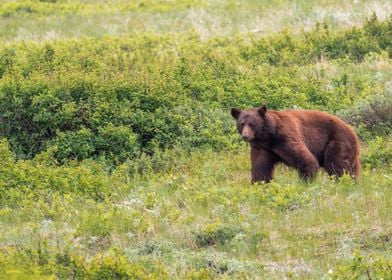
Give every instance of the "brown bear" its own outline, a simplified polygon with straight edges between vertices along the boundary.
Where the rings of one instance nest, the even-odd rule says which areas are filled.
[[[360,164],[360,148],[357,136],[353,130],[339,118],[321,111],[311,110],[288,110],[278,111],[270,110],[264,105],[259,108],[247,109],[242,111],[236,108],[231,108],[231,113],[237,122],[237,128],[243,139],[250,143],[252,182],[264,181],[269,182],[273,177],[274,165],[281,162],[298,170],[301,177],[306,180],[314,177],[321,166],[331,175],[341,176],[346,172],[355,178],[359,176]]]

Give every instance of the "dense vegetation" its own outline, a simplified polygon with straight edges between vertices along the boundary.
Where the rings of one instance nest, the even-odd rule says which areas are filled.
[[[392,142],[392,18],[380,21],[374,13],[361,26],[345,29],[336,29],[327,24],[318,24],[310,31],[282,31],[265,37],[252,33],[206,38],[200,32],[166,33],[140,33],[129,36],[102,36],[33,41],[10,40],[0,46],[0,276],[9,279],[75,278],[106,279],[136,278],[141,279],[279,278],[387,279],[392,277],[392,223],[390,217],[392,206]],[[247,148],[239,140],[229,111],[232,106],[245,107],[256,106],[266,102],[271,109],[297,108],[318,109],[337,114],[353,125],[361,139],[363,168],[360,180],[356,184],[348,176],[337,182],[321,171],[315,182],[302,183],[291,169],[280,166],[275,180],[269,184],[253,185],[249,184],[249,162]],[[174,6],[165,1],[135,1],[131,4],[116,0],[113,5],[63,1],[15,1],[0,5],[0,22],[47,19],[53,16],[67,17],[72,14],[88,18],[95,15],[115,16],[117,12],[178,14],[189,9],[209,8],[209,2],[177,1]],[[285,6],[286,1],[273,1],[256,7]],[[245,7],[253,7],[256,3],[244,1]]]
[[[138,156],[142,153],[152,154],[156,149],[172,148],[178,146],[187,150],[198,148],[227,148],[235,142],[232,121],[226,113],[231,106],[256,106],[266,101],[272,109],[293,107],[321,109],[335,113],[371,96],[380,95],[390,99],[391,92],[376,80],[371,80],[355,77],[345,69],[350,61],[358,63],[380,57],[392,57],[392,21],[378,22],[374,16],[363,27],[339,32],[331,32],[327,26],[321,26],[299,37],[285,33],[266,38],[250,36],[211,39],[203,42],[196,36],[165,36],[145,35],[128,38],[115,38],[71,40],[63,40],[41,43],[32,42],[8,44],[0,49],[0,109],[2,113],[0,133],[7,137],[18,157],[29,158],[42,151],[53,148],[57,160],[95,158],[102,157],[119,162]],[[337,76],[330,77],[325,61],[335,61],[343,69]],[[382,121],[387,121],[388,116],[384,116]]]

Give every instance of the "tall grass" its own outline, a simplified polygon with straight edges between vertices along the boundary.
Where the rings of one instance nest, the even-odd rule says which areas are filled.
[[[41,159],[34,162],[10,161],[0,168],[1,203],[0,220],[1,225],[0,254],[7,275],[33,271],[42,277],[52,275],[68,278],[74,273],[89,275],[99,268],[101,276],[112,271],[134,273],[134,267],[126,267],[128,263],[145,267],[149,263],[153,270],[162,269],[171,278],[183,278],[194,274],[204,273],[212,277],[284,278],[289,277],[314,279],[328,277],[330,271],[338,271],[344,263],[349,263],[358,255],[365,257],[391,257],[391,243],[392,225],[390,217],[392,177],[390,163],[376,162],[364,169],[359,182],[355,183],[347,176],[338,183],[321,171],[316,180],[309,184],[300,181],[295,171],[282,166],[278,167],[275,180],[269,184],[251,185],[249,181],[249,160],[246,146],[235,152],[202,151],[189,156],[178,154],[165,160],[169,167],[166,171],[146,172],[142,175],[131,176],[129,163],[122,165],[109,175],[90,161],[78,166],[47,166]],[[13,188],[4,176],[13,168],[18,188]],[[91,196],[92,192],[84,187],[100,184],[101,197]],[[63,190],[55,191],[47,183],[48,179],[62,182]],[[99,257],[102,252],[109,259],[94,266],[91,260]],[[124,266],[108,266],[124,260]],[[44,167],[47,175],[39,173]],[[365,151],[364,158],[372,155]]]
[[[56,38],[89,36],[100,37],[107,35],[121,36],[143,32],[149,32],[161,34],[195,32],[203,38],[226,35],[233,35],[250,32],[265,36],[283,30],[294,30],[298,32],[314,28],[316,22],[324,22],[336,28],[345,28],[360,25],[366,17],[370,17],[373,12],[377,13],[378,19],[386,20],[392,12],[392,4],[386,0],[370,1],[366,0],[340,1],[289,1],[285,0],[269,1],[255,1],[251,0],[241,1],[193,1],[189,0],[179,1],[115,1],[110,3],[91,1],[28,1],[3,1],[0,7],[0,38],[7,41],[18,40],[51,40]]]

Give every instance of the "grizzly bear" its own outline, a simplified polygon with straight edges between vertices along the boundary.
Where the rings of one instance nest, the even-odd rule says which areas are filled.
[[[324,168],[329,175],[341,176],[346,172],[355,178],[359,176],[360,164],[360,148],[357,136],[352,129],[340,119],[324,112],[313,110],[288,110],[278,111],[270,110],[264,105],[259,108],[247,109],[242,111],[236,108],[231,108],[231,115],[236,119],[238,131],[244,140],[248,142],[250,146],[252,182],[264,181],[269,182],[273,177],[274,165],[280,162],[297,169],[301,178],[306,180],[314,178],[320,167]]]

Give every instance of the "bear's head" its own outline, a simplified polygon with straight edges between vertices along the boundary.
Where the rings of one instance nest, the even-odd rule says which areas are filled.
[[[240,110],[236,108],[231,108],[231,114],[237,123],[237,128],[243,140],[248,142],[252,141],[256,139],[262,139],[264,130],[265,122],[265,115],[267,111],[267,107],[263,104],[261,107],[253,109]]]

